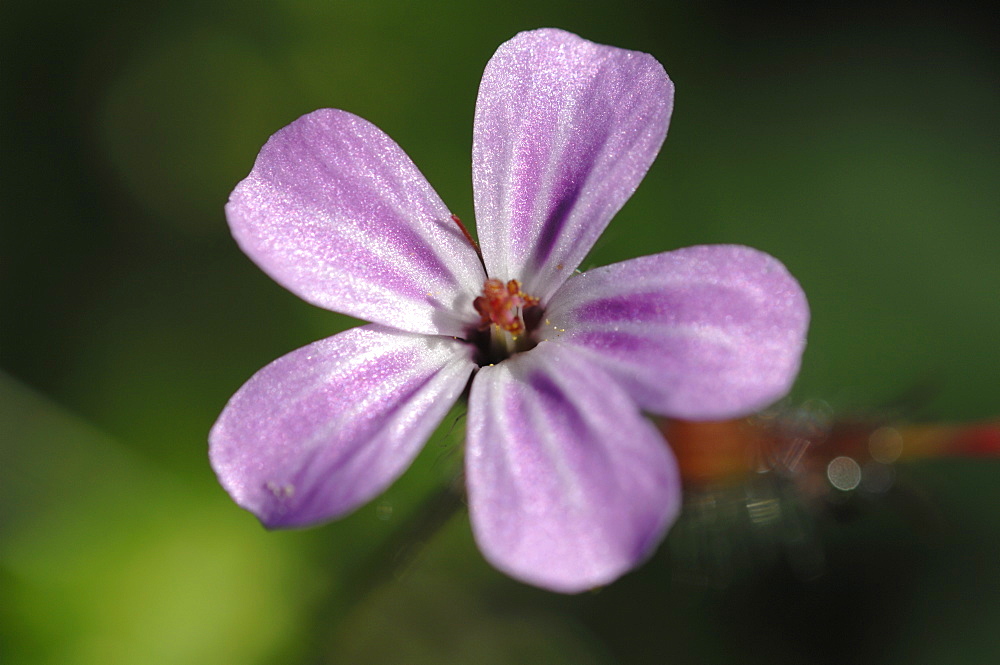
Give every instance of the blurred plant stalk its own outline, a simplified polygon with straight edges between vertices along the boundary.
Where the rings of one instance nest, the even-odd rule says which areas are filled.
[[[891,424],[872,418],[847,418],[832,420],[821,410],[807,408],[774,410],[739,419],[705,422],[665,420],[659,425],[677,458],[685,486],[690,490],[742,482],[752,474],[773,473],[795,478],[806,489],[815,490],[827,482],[839,490],[853,490],[861,485],[850,485],[851,478],[857,476],[859,483],[881,466],[902,462],[943,457],[997,457],[1000,453],[1000,420],[969,424]]]

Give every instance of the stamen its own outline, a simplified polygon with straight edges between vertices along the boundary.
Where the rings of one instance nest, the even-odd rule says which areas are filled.
[[[523,312],[525,308],[539,305],[539,299],[523,293],[517,280],[509,280],[505,285],[501,280],[493,278],[486,281],[483,288],[483,294],[473,301],[473,305],[481,318],[480,329],[485,330],[494,325],[516,337],[525,331]]]
[[[480,318],[476,331],[470,331],[470,339],[474,340],[480,351],[477,361],[482,366],[499,362],[515,354],[530,350],[537,344],[533,334],[542,318],[543,314],[538,298],[525,294],[517,280],[502,281],[494,278],[485,281],[481,295],[474,299],[473,304]]]

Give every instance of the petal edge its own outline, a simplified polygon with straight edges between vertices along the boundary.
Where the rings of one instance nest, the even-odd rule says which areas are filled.
[[[406,469],[465,386],[474,366],[464,345],[454,339],[408,334],[373,325],[353,329],[295,350],[261,369],[234,394],[210,432],[210,459],[221,483],[237,504],[255,514],[267,528],[293,528],[330,520],[352,511],[384,490]]]
[[[633,193],[655,157],[665,137],[673,104],[673,85],[660,64],[648,54],[593,43],[563,30],[545,29],[521,33],[499,47],[484,72],[476,107],[473,149],[473,180],[478,231],[490,278],[521,280],[526,292],[545,301],[584,258],[611,219]]]
[[[305,300],[320,307],[411,332],[458,335],[476,318],[471,303],[485,277],[479,259],[451,218],[450,212],[404,151],[380,129],[358,116],[339,110],[322,109],[303,116],[273,135],[261,150],[249,175],[236,186],[225,209],[233,235],[244,252],[275,281]]]
[[[803,289],[778,260],[758,250],[733,244],[693,247],[629,260],[576,275],[555,295],[546,314],[548,325],[542,332],[543,339],[571,346],[616,378],[647,412],[693,420],[719,419],[741,416],[764,407],[786,394],[796,377],[806,341],[810,310]]]
[[[567,348],[543,343],[498,365],[482,368],[474,381],[470,398],[466,461],[468,491],[473,529],[480,550],[495,567],[522,581],[558,592],[575,593],[612,582],[648,557],[675,518],[680,506],[680,485],[676,463],[664,439],[638,411],[630,398],[599,370],[579,366]]]

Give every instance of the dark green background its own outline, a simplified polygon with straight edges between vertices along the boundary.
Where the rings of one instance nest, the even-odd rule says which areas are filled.
[[[469,171],[473,109],[479,77],[494,48],[520,30],[546,26],[566,28],[592,40],[651,53],[663,63],[678,88],[670,135],[646,180],[585,262],[585,267],[697,243],[745,243],[778,256],[801,281],[813,308],[810,342],[793,400],[822,399],[838,412],[872,406],[918,387],[912,418],[966,422],[996,416],[1000,378],[1000,74],[993,13],[974,3],[917,2],[863,4],[674,2],[632,7],[553,0],[503,3],[299,0],[236,3],[184,0],[139,3],[6,0],[0,7],[0,366],[0,660],[5,663],[345,663],[986,662],[1000,655],[999,491],[996,461],[927,460],[898,469],[917,501],[873,503],[847,523],[815,517],[829,567],[822,579],[802,582],[774,562],[747,555],[739,582],[707,587],[676,580],[668,543],[644,568],[602,591],[567,598],[523,587],[489,568],[476,551],[461,512],[442,528],[395,536],[458,465],[461,428],[448,419],[413,470],[381,499],[338,524],[298,533],[266,533],[219,489],[206,462],[206,432],[229,396],[252,372],[287,351],[353,324],[348,319],[309,307],[273,283],[243,256],[229,236],[221,206],[270,133],[320,106],[347,109],[374,122],[402,145],[460,218],[473,220]]]

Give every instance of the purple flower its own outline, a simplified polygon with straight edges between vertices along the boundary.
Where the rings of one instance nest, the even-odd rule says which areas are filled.
[[[450,212],[401,148],[371,123],[341,110],[318,110],[277,132],[262,149],[250,175],[236,187],[225,211],[239,246],[272,278],[310,303],[373,322],[296,350],[260,370],[231,399],[210,433],[210,460],[227,492],[271,529],[303,526],[340,517],[381,493],[405,470],[443,417],[469,386],[465,466],[472,528],[481,551],[495,567],[525,582],[561,592],[576,592],[612,581],[648,557],[678,513],[681,496],[676,463],[668,447],[642,412],[692,419],[722,419],[753,411],[784,395],[795,377],[804,345],[809,310],[800,287],[776,259],[741,246],[702,246],[658,254],[579,273],[574,272],[602,231],[636,188],[666,137],[674,87],[659,63],[649,55],[591,43],[565,31],[546,29],[522,33],[500,47],[485,69],[475,110],[473,180],[481,257]]]

